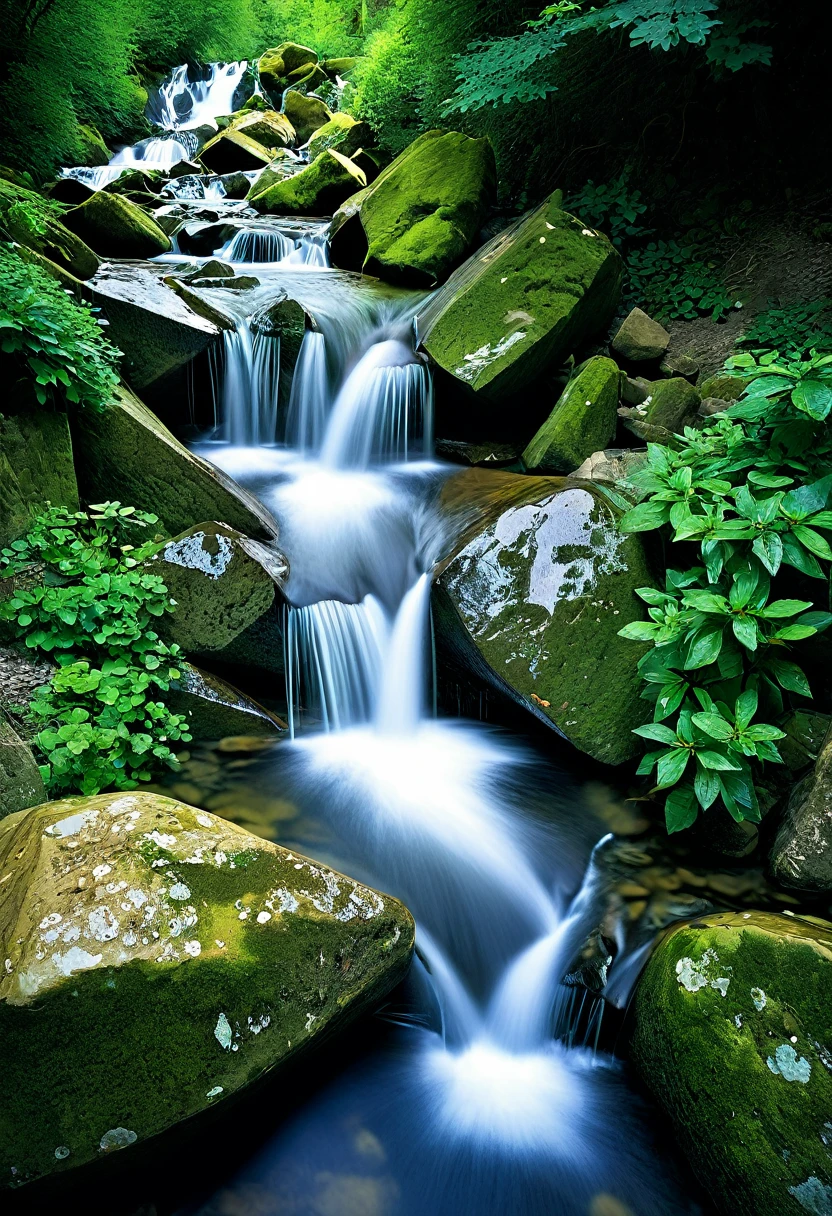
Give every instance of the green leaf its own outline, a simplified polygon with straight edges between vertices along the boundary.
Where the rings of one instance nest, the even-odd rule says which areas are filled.
[[[661,526],[669,521],[670,509],[669,504],[652,501],[647,501],[636,506],[620,518],[618,524],[619,530],[626,533],[631,533],[652,530]]]
[[[681,747],[675,749],[671,752],[665,752],[658,758],[657,779],[657,788],[661,789],[675,784],[680,778],[684,772],[691,754],[689,749]]]
[[[644,738],[670,745],[675,744],[677,739],[676,733],[668,727],[658,723],[653,723],[634,728],[632,732]]]
[[[771,531],[766,531],[755,539],[752,546],[752,551],[760,560],[771,575],[776,575],[781,565],[783,554],[783,543],[778,533]]]
[[[758,641],[758,630],[754,621],[750,619],[734,616],[732,623],[732,627],[734,635],[739,642],[748,649],[753,651],[757,649]]]
[[[693,723],[709,737],[719,741],[726,741],[731,738],[734,732],[733,726],[717,713],[703,712],[693,714]]]
[[[796,664],[788,660],[776,659],[770,659],[768,665],[781,687],[787,690],[804,696],[811,697],[811,693],[808,681],[802,669]]]
[[[791,534],[787,533],[783,537],[783,562],[797,569],[811,577],[824,578],[823,571],[814,555],[810,554]]]
[[[690,827],[696,820],[698,813],[697,797],[692,786],[687,784],[671,791],[668,795],[665,802],[665,812],[666,824],[668,833],[673,833]]]
[[[740,764],[719,752],[711,749],[697,749],[696,755],[701,764],[707,769],[721,771],[740,771]]]
[[[794,525],[792,529],[793,534],[807,550],[816,556],[828,561],[832,560],[832,548],[823,536],[806,525]]]
[[[758,694],[756,690],[750,687],[737,698],[735,709],[736,726],[741,731],[745,731],[757,711],[758,705]]]
[[[767,619],[780,619],[796,615],[812,607],[812,602],[793,599],[776,600],[761,611],[761,616]]]
[[[723,642],[723,632],[722,628],[697,635],[689,648],[688,656],[684,665],[686,670],[694,670],[708,665],[718,659]]]
[[[719,795],[720,789],[719,780],[713,771],[704,767],[697,761],[696,771],[694,779],[694,789],[697,799],[704,810],[709,809]]]

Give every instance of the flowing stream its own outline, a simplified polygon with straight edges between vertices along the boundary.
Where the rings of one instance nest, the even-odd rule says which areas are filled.
[[[405,900],[417,922],[417,955],[410,979],[390,1006],[376,1049],[288,1116],[268,1144],[225,1189],[188,1211],[376,1216],[545,1216],[661,1216],[694,1211],[666,1159],[652,1147],[649,1123],[616,1060],[581,1043],[561,977],[597,919],[603,895],[594,850],[604,843],[571,779],[513,739],[481,724],[434,716],[429,572],[448,541],[436,494],[450,470],[432,457],[433,391],[429,369],[414,350],[414,315],[425,297],[328,269],[320,230],[277,234],[253,222],[217,252],[246,274],[255,263],[260,286],[244,294],[213,287],[209,298],[236,322],[214,367],[217,427],[198,450],[258,494],[277,516],[290,565],[285,626],[286,693],[294,737],[276,749],[264,780],[301,805],[321,827],[325,860]],[[290,394],[281,400],[281,339],[266,335],[262,320],[286,292],[310,315]],[[294,256],[307,242],[321,257]]]

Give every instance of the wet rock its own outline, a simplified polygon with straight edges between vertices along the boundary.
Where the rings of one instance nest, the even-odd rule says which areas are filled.
[[[652,425],[663,427],[672,432],[681,432],[684,426],[692,424],[699,408],[701,398],[697,389],[681,376],[668,379],[651,382],[650,394],[645,403],[644,419]]]
[[[827,996],[832,988],[832,925],[817,919],[753,912],[708,915],[670,930],[657,947],[638,986],[635,997],[632,1054],[639,1071],[673,1125],[674,1133],[719,1211],[745,1216],[825,1211],[802,1201],[807,1196],[832,1197],[829,1113],[832,1103],[832,1007]]]
[[[247,197],[251,206],[262,214],[309,216],[329,215],[348,197],[366,186],[366,178],[359,168],[337,151],[328,150],[319,155],[310,165],[294,175],[261,187],[259,181],[255,183]]]
[[[261,55],[257,65],[260,84],[277,102],[284,90],[294,83],[303,81],[318,63],[318,54],[310,48],[293,42],[285,42],[276,47],[268,49]]]
[[[208,321],[219,330],[233,330],[233,322],[224,314],[210,304],[203,295],[189,288],[183,281],[172,276],[166,276],[162,282],[176,293],[192,312]],[[238,281],[232,272],[231,276],[218,276],[205,282],[200,282],[199,286],[208,286]]]
[[[4,967],[0,988],[0,1020],[4,1065],[0,1073],[0,1176],[3,1186],[24,1184],[120,1153],[231,1097],[262,1075],[311,1049],[360,1013],[376,1006],[407,970],[413,946],[414,922],[402,904],[211,814],[159,794],[139,793],[64,799],[6,819],[0,825],[0,856],[6,881],[0,930]]]
[[[620,375],[618,367],[612,359],[596,356],[587,361],[577,372],[556,403],[552,412],[523,452],[524,463],[530,471],[567,473],[595,451],[602,449],[613,439],[616,430]]]
[[[232,685],[212,674],[190,663],[181,663],[181,677],[172,684],[166,700],[173,711],[186,717],[190,734],[195,742],[217,740],[233,734],[243,734],[275,738],[288,729],[287,724],[267,709]]]
[[[707,397],[702,400],[699,405],[698,412],[700,416],[708,418],[725,411],[729,408],[730,403],[722,399],[711,397]]]
[[[131,167],[122,171],[116,179],[102,188],[107,194],[126,195],[137,192],[143,195],[160,193],[167,180],[167,175],[157,171],[145,169],[138,167]]]
[[[64,217],[64,224],[102,257],[145,259],[169,252],[171,248],[170,239],[148,213],[127,199],[100,190],[84,203],[67,212]]]
[[[84,202],[95,193],[94,188],[86,183],[74,178],[61,178],[43,188],[46,196],[55,201],[75,206]]]
[[[518,400],[548,369],[559,364],[576,347],[608,324],[618,301],[622,270],[620,257],[608,239],[561,210],[559,192],[488,243],[437,292],[417,318],[424,347],[438,366],[479,402],[476,417],[469,409],[464,424],[473,428],[487,412],[485,405],[517,407]]]
[[[306,329],[314,325],[314,321],[297,301],[285,296],[273,300],[268,306],[254,315],[251,324],[254,331],[267,336],[280,339],[280,369],[278,383],[278,407],[288,406],[295,368]]]
[[[253,289],[260,285],[260,281],[257,277],[250,275],[235,275],[229,276],[201,277],[193,281],[195,287],[206,289],[217,288],[234,291],[245,291]]]
[[[363,270],[390,281],[420,287],[431,287],[441,282],[471,251],[496,189],[496,169],[493,150],[487,139],[475,139],[459,132],[434,130],[424,133],[379,174],[374,183],[344,210],[334,216],[331,233],[331,254],[334,264],[344,269]]]
[[[172,166],[168,171],[168,176],[170,180],[175,181],[182,177],[189,176],[202,176],[202,167],[198,162],[183,160]]]
[[[205,145],[200,158],[203,164],[210,172],[222,175],[229,173],[261,169],[271,161],[273,154],[271,148],[263,145],[245,131],[230,127],[216,136]]]
[[[108,164],[111,158],[111,152],[107,147],[102,135],[94,125],[79,123],[77,129],[77,134],[82,150],[82,157],[79,163],[88,166],[103,166]]]
[[[358,121],[344,112],[336,112],[328,122],[316,130],[309,140],[307,146],[309,159],[313,160],[322,152],[328,149],[336,149],[343,155],[350,157],[373,141],[372,129],[366,122]]]
[[[236,272],[232,266],[227,262],[214,258],[207,261],[193,270],[178,277],[179,281],[183,283],[197,285],[201,279],[206,277],[215,279],[220,278],[233,278]],[[164,281],[169,282],[170,278]]]
[[[30,749],[17,734],[0,709],[0,819],[11,814],[39,804],[46,797],[41,773]]]
[[[774,877],[785,886],[812,893],[832,892],[832,732],[828,732],[813,770],[793,791],[771,854],[771,867]]]
[[[659,370],[661,374],[667,377],[683,377],[695,385],[699,372],[699,364],[690,356],[682,353],[676,354],[668,352],[660,363]]]
[[[575,486],[564,480],[471,469],[448,480],[443,490],[441,503],[457,539],[453,553],[438,566],[434,596],[436,631],[443,663],[479,677],[505,693],[593,757],[610,764],[620,763],[638,753],[637,739],[630,731],[646,717],[636,666],[640,650],[616,635],[626,623],[644,616],[634,588],[655,583],[641,539],[627,537],[616,531],[614,507],[591,485]]]
[[[497,468],[518,464],[522,450],[519,444],[477,443],[468,443],[464,441],[448,440],[438,440],[435,445],[435,452],[438,457],[460,465]]]
[[[68,419],[66,413],[41,409],[25,393],[25,399],[14,402],[11,393],[7,397],[0,419],[0,548],[18,539],[27,531],[33,515],[45,509],[49,502],[77,509],[79,503]]]
[[[292,146],[296,140],[296,132],[290,121],[285,115],[274,110],[257,111],[253,110],[232,121],[229,129],[242,133],[264,147],[271,150]],[[203,149],[202,159],[205,164]]]
[[[181,227],[177,234],[180,250],[185,254],[204,257],[218,252],[227,241],[233,237],[237,230],[237,225],[225,221],[217,222],[217,216],[214,212],[212,218],[195,219]]]
[[[641,405],[650,394],[651,383],[642,377],[632,377],[626,376],[623,381],[621,391],[621,400],[629,405]]]
[[[36,206],[43,199],[33,191],[17,185],[4,179],[0,179],[0,214],[9,237],[24,247],[32,250],[80,280],[88,280],[98,271],[99,260],[92,248],[57,217],[44,216],[36,228],[26,222],[21,213],[27,206]],[[16,208],[16,204],[23,204],[19,212]]]
[[[612,340],[612,348],[618,355],[631,362],[654,361],[661,359],[669,346],[670,335],[659,323],[653,320],[641,309],[633,308]]]
[[[80,488],[87,501],[118,500],[159,515],[161,529],[174,536],[207,519],[219,519],[250,536],[273,542],[277,535],[276,521],[263,506],[230,478],[186,449],[126,386],[119,387],[113,404],[104,412],[79,411],[71,421]]]
[[[306,95],[295,90],[291,90],[285,95],[283,112],[295,129],[298,147],[306,144],[312,135],[332,119],[332,113],[321,98]]]
[[[148,566],[162,578],[176,604],[176,612],[159,619],[158,631],[166,640],[177,643],[188,655],[205,655],[221,651],[235,638],[267,612],[275,602],[276,590],[288,572],[286,560],[278,550],[266,546],[223,524],[206,522],[184,532],[158,548]]]
[[[705,379],[699,387],[702,398],[715,397],[731,403],[738,400],[745,388],[751,383],[751,379],[726,375],[718,373]]]
[[[785,733],[786,737],[778,742],[777,746],[786,768],[792,772],[799,772],[806,769],[818,759],[826,736],[832,726],[832,719],[830,715],[811,710],[794,710],[780,723],[780,727]]]
[[[570,475],[575,478],[610,483],[623,483],[627,485],[631,476],[647,464],[647,449],[607,449],[592,454],[576,469]],[[636,497],[641,496],[641,492],[636,492]]]

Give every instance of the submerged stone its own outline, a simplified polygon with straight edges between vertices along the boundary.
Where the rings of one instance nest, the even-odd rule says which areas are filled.
[[[171,251],[171,243],[169,238],[150,215],[134,203],[115,194],[99,191],[82,204],[65,213],[64,224],[91,247],[95,252],[104,257],[144,259]]]
[[[561,395],[550,415],[524,451],[522,460],[530,471],[568,473],[594,452],[604,449],[612,439],[616,431],[620,375],[618,367],[612,359],[596,355],[582,366]]]
[[[348,197],[366,186],[366,179],[362,171],[338,151],[328,150],[323,152],[308,166],[292,176],[272,182],[261,189],[256,181],[247,197],[250,205],[262,214],[309,216],[329,215]]]
[[[63,799],[0,822],[0,860],[6,880],[0,905],[0,943],[5,964],[0,981],[0,1186],[17,1186],[124,1151],[231,1096],[378,1003],[407,970],[413,943],[413,921],[402,904],[201,810],[160,795],[136,792]],[[283,1093],[282,1104],[290,1110],[294,1099]]]
[[[634,588],[655,583],[641,538],[618,533],[615,508],[591,485],[575,486],[564,480],[471,469],[448,480],[441,497],[451,525],[460,529],[454,553],[439,565],[434,592],[436,630],[443,662],[485,679],[596,759],[617,765],[640,750],[631,729],[648,716],[636,667],[642,648],[617,636],[622,626],[645,615]]]
[[[186,717],[190,734],[195,741],[214,741],[230,736],[244,735],[275,738],[288,729],[284,721],[237,688],[213,674],[189,663],[180,663],[180,676],[171,686],[166,699],[172,710]],[[269,639],[270,645],[282,651],[280,635]]]
[[[825,1211],[801,1204],[799,1192],[812,1177],[832,1192],[832,1161],[829,1154],[832,1088],[832,925],[821,920],[754,911],[708,915],[670,930],[653,953],[635,993],[632,1050],[637,1067],[668,1117],[703,1186],[710,1192],[718,1210],[745,1216]]]

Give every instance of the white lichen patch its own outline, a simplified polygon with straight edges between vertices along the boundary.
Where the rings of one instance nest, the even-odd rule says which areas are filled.
[[[464,355],[463,364],[455,369],[455,375],[466,382],[471,383],[494,362],[501,358],[513,347],[526,339],[527,335],[524,330],[516,330],[494,344],[485,344],[472,353]]]
[[[108,1130],[101,1138],[100,1143],[100,1151],[107,1153],[124,1148],[136,1142],[138,1138],[137,1132],[121,1127]]]
[[[190,889],[183,882],[174,882],[168,893],[170,898],[179,901],[183,901],[189,899],[191,895]]]
[[[225,1013],[221,1012],[218,1017],[214,1031],[214,1035],[221,1047],[225,1050],[229,1050],[232,1043],[232,1030]]]
[[[65,1160],[70,1154],[71,1149],[67,1146],[57,1146],[54,1151],[54,1155],[57,1160]]]
[[[224,1092],[224,1088],[221,1086],[216,1086],[206,1092],[206,1098],[210,1100],[218,1096]]]
[[[786,1081],[807,1084],[811,1074],[811,1063],[804,1057],[799,1057],[791,1044],[787,1043],[777,1047],[773,1059],[771,1056],[767,1057],[767,1066],[774,1075],[782,1076]]]
[[[760,988],[751,988],[750,993],[755,1008],[759,1013],[764,1009],[767,1003],[767,998],[765,992]]]
[[[201,530],[179,540],[170,542],[164,547],[163,554],[165,561],[185,568],[197,570],[213,580],[218,580],[228,567],[234,557],[234,547],[232,539],[220,533],[213,533],[212,538],[218,547],[216,553],[209,552],[204,545],[206,534]]]
[[[789,1188],[789,1192],[805,1210],[815,1216],[832,1216],[832,1187],[828,1186],[815,1176],[810,1176],[805,1182]]]
[[[706,987],[718,991],[722,997],[726,997],[731,977],[720,975],[719,958],[715,950],[708,948],[703,953],[700,960],[696,963],[691,957],[684,957],[678,961],[675,967],[678,983],[689,992],[695,993]],[[732,968],[723,968],[730,971]]]
[[[190,957],[195,958],[201,954],[201,943],[197,940],[189,940],[184,943],[183,948],[185,954]]]

